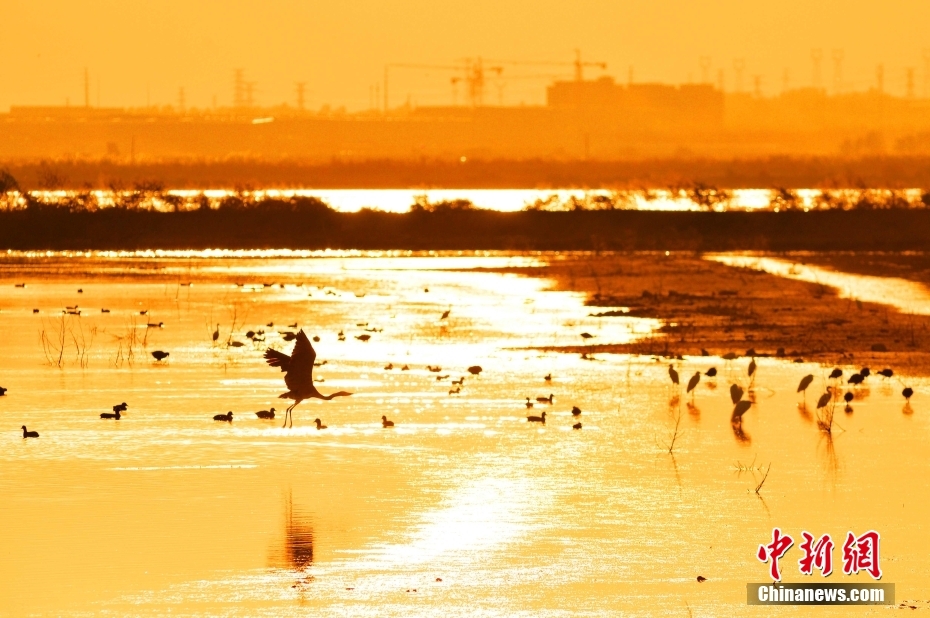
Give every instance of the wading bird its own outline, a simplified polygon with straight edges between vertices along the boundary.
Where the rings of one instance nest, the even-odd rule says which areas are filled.
[[[100,416],[101,419],[109,419],[120,420],[121,416],[120,410],[119,412],[118,410],[113,413],[101,413]]]
[[[716,367],[710,367],[704,375],[710,378],[716,377],[717,373],[717,371]]]
[[[171,353],[157,350],[151,353],[154,358],[158,361],[162,361],[170,355]]]
[[[387,428],[394,427],[394,422],[390,420],[388,420],[383,414],[382,419],[382,424],[383,428]]]
[[[862,367],[864,368],[860,369],[859,374],[863,376],[863,378],[866,378],[871,375],[871,372],[869,367]]]
[[[214,343],[218,340],[220,334],[219,331],[219,325],[217,322],[216,328],[212,335],[212,339]]]
[[[877,372],[880,375],[887,379],[887,378],[891,378],[893,375],[893,370],[889,368],[885,368]]]
[[[261,419],[275,419],[275,408],[272,407],[268,410],[256,411],[256,416]]]
[[[327,426],[322,424],[321,419],[317,418],[314,421],[317,430],[327,429],[328,427]]]
[[[671,380],[675,385],[679,385],[679,377],[678,372],[674,369],[673,365],[669,365],[669,369],[668,372]]]
[[[314,385],[312,375],[316,353],[303,330],[299,330],[293,352],[290,356],[270,348],[266,350],[264,357],[269,365],[273,367],[279,367],[285,374],[285,383],[289,390],[278,398],[293,399],[294,403],[286,409],[285,418],[285,425],[290,417],[293,425],[292,410],[304,400],[314,398],[329,401],[336,397],[352,395],[348,392],[341,391],[325,396],[320,393]]]
[[[809,375],[804,376],[801,380],[797,389],[797,392],[802,392],[806,395],[806,391],[812,382],[815,376],[809,374]]]
[[[694,375],[690,378],[687,386],[686,393],[692,393],[692,400],[694,396],[693,390],[697,387],[700,380],[701,374],[699,371],[696,371]]]
[[[854,394],[851,392],[846,392],[844,395],[844,400],[846,403],[844,410],[847,413],[852,413],[853,409],[850,404],[854,398]]]
[[[232,422],[233,418],[233,413],[234,412],[230,411],[226,414],[214,415],[213,420],[215,421]]]
[[[909,403],[909,399],[913,396],[914,392],[912,388],[910,387],[905,387],[902,392],[902,394]]]
[[[39,437],[39,433],[35,431],[27,431],[27,429],[25,425],[23,425],[22,428],[23,433],[23,437],[24,439],[29,438],[37,438]]]
[[[864,381],[864,377],[861,374],[857,373],[852,375],[848,378],[847,383],[858,386]]]
[[[829,379],[837,379],[841,377],[842,377],[843,373],[841,369],[837,368],[833,369],[829,375]]]
[[[527,419],[528,422],[534,422],[545,423],[546,421],[546,412],[544,412],[539,416],[528,416]]]

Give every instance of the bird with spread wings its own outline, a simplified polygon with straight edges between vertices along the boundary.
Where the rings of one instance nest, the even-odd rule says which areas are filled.
[[[294,403],[286,409],[285,418],[286,427],[289,415],[293,426],[292,410],[304,400],[314,398],[328,401],[336,397],[352,395],[348,392],[341,391],[325,396],[318,391],[313,382],[312,374],[316,357],[316,353],[304,331],[300,330],[297,336],[294,349],[291,356],[270,348],[266,350],[264,357],[269,365],[273,367],[279,367],[285,374],[285,383],[289,390],[279,396],[280,398],[293,399]]]

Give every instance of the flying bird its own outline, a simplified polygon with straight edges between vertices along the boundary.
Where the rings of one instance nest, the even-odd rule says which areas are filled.
[[[314,398],[329,401],[336,397],[352,395],[348,392],[341,391],[325,396],[320,393],[313,383],[312,374],[316,353],[302,328],[297,335],[296,341],[292,355],[287,355],[282,352],[270,348],[266,350],[264,357],[269,365],[273,367],[279,367],[285,374],[285,383],[289,390],[278,398],[293,399],[294,403],[286,409],[285,418],[285,425],[289,416],[293,425],[292,410],[304,400]]]

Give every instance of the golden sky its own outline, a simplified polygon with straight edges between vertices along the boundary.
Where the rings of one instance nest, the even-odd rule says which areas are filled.
[[[83,104],[83,68],[91,74],[91,103],[105,106],[175,105],[182,86],[188,106],[230,105],[234,68],[244,68],[247,80],[256,82],[255,101],[266,106],[295,101],[295,82],[307,82],[307,105],[314,109],[326,104],[357,110],[369,107],[374,85],[382,82],[385,62],[451,64],[466,57],[571,62],[578,47],[588,59],[608,62],[607,73],[625,82],[631,65],[637,81],[685,82],[702,80],[701,57],[709,57],[711,80],[724,68],[726,89],[736,88],[735,58],[744,58],[743,89],[751,90],[754,75],[760,75],[763,92],[776,95],[783,88],[786,70],[790,87],[808,86],[812,80],[811,48],[823,49],[822,76],[824,86],[834,87],[834,50],[842,50],[842,89],[863,91],[876,83],[876,65],[884,64],[885,89],[903,95],[908,67],[914,68],[916,94],[924,96],[930,3],[925,0],[846,1],[670,0],[613,1],[575,0],[476,0],[449,2],[434,0],[264,0],[2,0],[0,50],[0,111],[12,104]],[[390,74],[392,105],[409,98],[417,104],[450,104],[453,94],[450,72],[398,69]],[[518,79],[518,75],[572,74],[570,65],[544,67],[504,66],[503,79],[488,89],[488,102],[511,104],[543,102],[546,78]]]

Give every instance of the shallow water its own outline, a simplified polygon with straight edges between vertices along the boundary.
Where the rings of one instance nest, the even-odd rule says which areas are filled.
[[[579,344],[581,331],[612,343],[650,334],[656,323],[634,318],[592,318],[579,294],[550,291],[545,280],[469,269],[533,264],[548,257],[511,255],[382,257],[365,254],[218,257],[194,256],[11,256],[0,262],[0,384],[10,389],[0,404],[0,615],[202,616],[389,615],[585,616],[590,615],[770,615],[772,609],[745,606],[745,583],[766,581],[767,569],[754,555],[777,525],[799,540],[802,529],[842,540],[847,531],[879,530],[884,581],[897,584],[897,599],[925,598],[930,541],[921,531],[928,496],[927,419],[919,381],[904,377],[919,391],[906,408],[898,384],[871,377],[847,415],[839,406],[833,438],[817,430],[813,402],[825,386],[824,368],[759,358],[753,399],[739,435],[731,426],[728,387],[734,381],[748,388],[745,359],[689,358],[675,364],[684,379],[715,364],[722,374],[699,385],[693,401],[669,383],[666,362],[647,357],[542,353],[536,347]],[[292,429],[255,418],[253,411],[282,406],[283,376],[260,358],[267,345],[291,351],[277,333],[295,323],[318,337],[320,391],[353,390],[353,397],[299,405]],[[67,336],[61,368],[42,351],[41,330],[54,342],[62,324]],[[531,413],[549,412],[545,426],[527,424],[524,400],[552,393],[554,405],[536,403]],[[782,562],[786,581],[800,581],[797,545]],[[806,372],[817,376],[802,410],[794,387]],[[130,410],[118,423],[97,418],[123,400]],[[666,450],[678,412],[682,429],[671,456]],[[571,406],[581,407],[583,430],[572,431]],[[264,329],[266,341],[255,346],[243,335]],[[38,440],[22,440],[21,424],[42,433]],[[461,393],[449,395],[451,379],[466,376]],[[235,411],[232,425],[210,420],[229,409]],[[164,364],[148,356],[155,349],[171,351]],[[758,496],[753,491],[769,463],[772,469]],[[62,317],[61,308],[78,304],[83,314]],[[382,413],[397,423],[392,431],[380,427]],[[828,581],[871,581],[838,573]],[[87,345],[83,369],[74,340]],[[833,616],[862,611],[821,607]],[[473,377],[465,369],[477,363],[485,371]],[[330,427],[316,431],[315,416]]]

